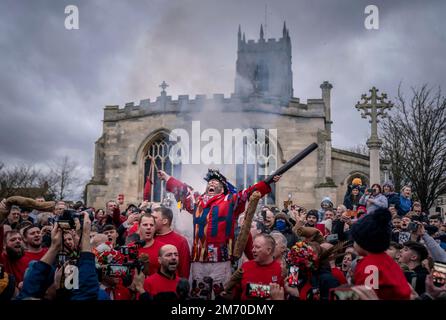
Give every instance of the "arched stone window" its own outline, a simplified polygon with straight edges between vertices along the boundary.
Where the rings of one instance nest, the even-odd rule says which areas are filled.
[[[159,202],[163,200],[166,194],[165,186],[165,182],[159,180],[156,176],[156,167],[150,173],[151,162],[152,164],[152,158],[158,169],[165,171],[169,175],[177,177],[181,177],[181,164],[173,165],[169,157],[169,152],[173,143],[169,140],[167,134],[160,134],[154,139],[153,139],[145,149],[144,160],[144,181],[143,190],[149,173],[151,174],[150,178],[152,182],[151,191],[151,202]]]
[[[257,182],[263,180],[270,175],[273,171],[277,169],[277,165],[279,157],[278,154],[277,140],[276,136],[273,138],[266,134],[264,129],[253,129],[254,134],[252,139],[244,137],[243,142],[243,163],[236,164],[236,186],[238,190],[241,190],[252,185]],[[273,191],[261,199],[260,203],[271,205],[276,203],[276,187],[274,183],[270,185]],[[257,161],[250,161],[249,153],[254,156]]]
[[[358,172],[351,172],[349,176],[347,177],[346,182],[346,186],[351,185],[354,178],[360,178],[362,182],[362,185],[366,185],[369,186],[369,179],[367,175],[365,173],[357,171]]]

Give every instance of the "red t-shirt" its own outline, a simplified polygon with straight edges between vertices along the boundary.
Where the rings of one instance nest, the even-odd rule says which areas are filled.
[[[385,300],[410,300],[411,290],[401,268],[390,256],[384,252],[377,254],[370,254],[366,256],[357,263],[354,276],[355,281],[355,285],[365,285],[367,280],[372,278],[373,269],[378,271],[378,287],[375,291],[379,298]],[[365,269],[369,267],[367,271]]]
[[[151,275],[157,272],[160,266],[158,260],[159,251],[162,246],[166,244],[156,239],[154,239],[154,241],[150,247],[146,247],[138,249],[138,257],[142,254],[147,254],[149,257],[149,273],[147,274]]]
[[[48,250],[48,248],[41,248],[41,250],[40,251],[36,253],[28,251],[25,251],[25,255],[21,258],[24,259],[27,264],[32,261],[35,260],[40,260],[45,254]]]
[[[144,282],[144,290],[150,294],[153,297],[160,293],[172,292],[176,294],[176,290],[178,282],[180,281],[180,277],[175,277],[174,279],[170,279],[163,275],[158,272],[146,278]]]
[[[121,278],[119,282],[114,288],[110,287],[105,287],[101,286],[110,298],[112,300],[131,300],[132,296],[128,288],[126,287],[122,284]]]
[[[17,284],[23,281],[25,272],[28,267],[30,262],[34,260],[40,260],[48,250],[48,248],[43,248],[37,253],[25,251],[24,255],[19,259],[15,261],[10,261],[5,251],[2,254],[2,258],[4,265],[5,271],[10,274],[14,275]]]
[[[156,238],[165,244],[173,245],[177,248],[179,257],[179,262],[177,272],[179,277],[189,279],[190,269],[190,249],[186,238],[179,234],[174,231],[169,232],[169,233],[161,235],[157,235]]]
[[[334,277],[337,279],[340,285],[347,284],[347,280],[343,272],[339,268],[335,267],[330,269],[333,276]]]
[[[259,284],[268,285],[271,283],[277,283],[281,286],[285,285],[284,284],[284,280],[282,276],[282,271],[280,263],[277,261],[273,261],[272,263],[265,265],[261,265],[257,264],[254,260],[251,260],[246,262],[242,265],[243,275],[241,282],[241,300],[247,300],[254,299],[247,296],[247,284]]]

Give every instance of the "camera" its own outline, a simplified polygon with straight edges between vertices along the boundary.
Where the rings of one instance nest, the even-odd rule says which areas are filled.
[[[266,299],[270,297],[271,293],[271,287],[268,285],[251,283],[247,283],[247,290],[246,295],[249,297],[253,298]]]
[[[417,231],[418,228],[418,224],[414,222],[410,222],[407,228],[408,231],[413,232]]]
[[[94,214],[93,210],[89,209],[86,210],[82,212],[76,212],[78,211],[71,209],[67,209],[69,210],[64,210],[64,211],[60,216],[56,218],[56,221],[61,229],[75,229],[75,223],[74,219],[78,218],[82,227],[83,224],[84,218],[83,212],[88,212],[89,217],[91,222],[93,222],[94,218]]]
[[[129,209],[129,211],[130,213],[135,214],[135,213],[137,214],[141,213],[142,210],[136,207],[133,207]]]
[[[128,265],[122,264],[124,265],[116,264],[111,264],[107,266],[106,272],[105,274],[110,277],[123,278],[128,276],[129,274],[130,276],[130,268]]]
[[[65,264],[68,259],[66,254],[62,253],[59,253],[56,258],[57,262],[57,266],[60,267],[61,267]]]
[[[129,270],[136,269],[140,272],[143,270],[144,266],[144,262],[139,259],[139,248],[143,247],[145,245],[145,241],[137,241],[132,244],[133,245],[126,246],[122,246],[117,249],[121,252],[120,253],[124,256],[124,263],[121,265],[127,267]]]
[[[113,278],[118,278],[122,280],[122,284],[126,287],[130,286],[132,282],[133,278],[132,270],[135,269],[139,272],[138,273],[144,270],[144,263],[146,262],[139,258],[138,249],[144,246],[145,241],[137,241],[130,245],[117,248],[124,257],[123,263],[116,263],[107,265],[102,271],[101,275],[104,275]]]
[[[56,264],[58,268],[63,267],[68,261],[68,264],[75,265],[77,265],[78,260],[75,257],[67,255],[65,252],[61,252],[57,254],[56,259]]]
[[[373,193],[374,191],[374,189],[373,188],[369,188],[366,190],[370,193]]]

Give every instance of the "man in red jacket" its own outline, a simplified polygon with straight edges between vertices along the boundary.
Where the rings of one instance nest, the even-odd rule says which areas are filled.
[[[191,267],[192,279],[192,289],[211,286],[214,290],[214,294],[218,294],[216,288],[222,289],[224,284],[231,278],[231,262],[233,258],[234,240],[234,230],[238,216],[244,211],[246,202],[254,191],[259,191],[262,196],[272,191],[270,186],[263,181],[239,192],[230,192],[232,187],[224,176],[217,170],[209,169],[205,179],[208,183],[205,192],[200,196],[196,197],[191,187],[168,175],[163,171],[157,171],[160,179],[166,181],[166,190],[175,194],[176,199],[181,201],[184,209],[193,214],[194,240],[192,247],[192,263]],[[281,176],[275,176],[273,182],[278,182]]]
[[[186,238],[172,230],[171,226],[173,218],[173,213],[171,209],[164,207],[158,207],[153,210],[152,215],[155,219],[155,225],[156,233],[155,238],[166,244],[174,245],[178,251],[179,260],[178,265],[178,273],[179,277],[189,279],[190,267],[190,250],[189,245]]]

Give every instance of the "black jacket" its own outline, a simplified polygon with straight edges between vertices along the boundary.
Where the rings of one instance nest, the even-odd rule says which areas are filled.
[[[409,272],[405,272],[405,274],[406,278],[410,285],[412,285],[417,293],[420,295],[424,293],[426,291],[425,288],[425,283],[426,277],[429,273],[427,269],[421,266],[423,265],[419,265],[411,271]]]

